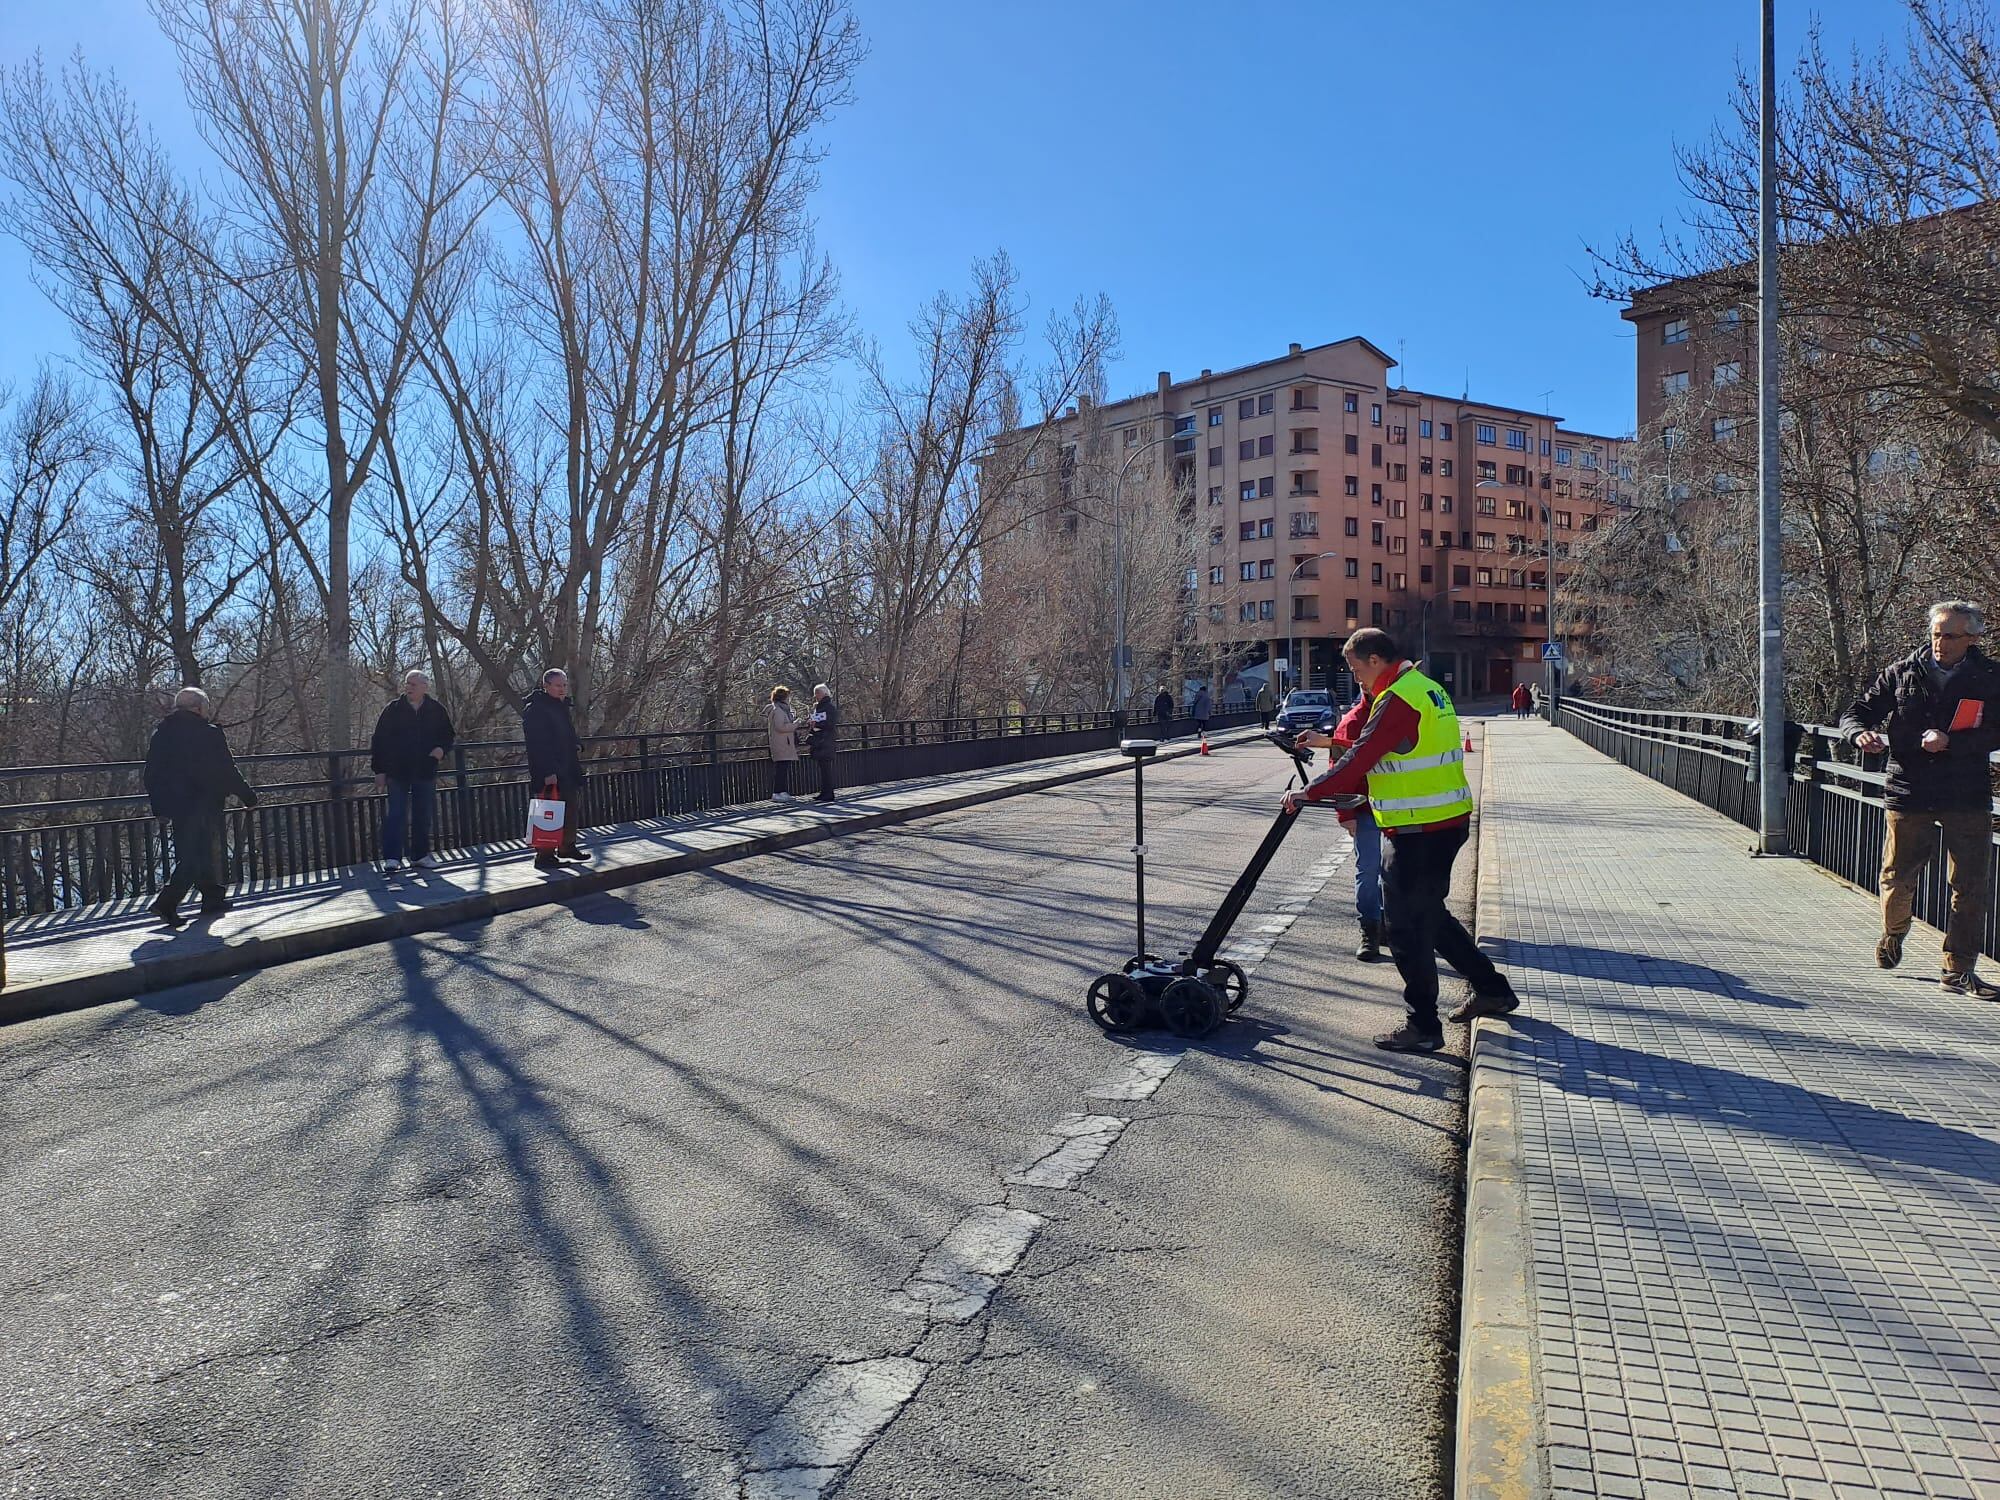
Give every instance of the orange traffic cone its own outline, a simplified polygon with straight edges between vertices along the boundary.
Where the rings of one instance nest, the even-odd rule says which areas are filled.
[[[1472,752],[1473,748],[1472,741],[1469,731],[1466,731],[1464,738],[1463,751],[1468,754]]]
[[[1210,755],[1210,749],[1204,732],[1200,738],[1199,755],[1206,756]]]

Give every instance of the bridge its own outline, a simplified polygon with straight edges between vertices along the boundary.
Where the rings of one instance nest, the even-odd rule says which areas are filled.
[[[465,847],[423,883],[329,870],[251,888],[224,922],[169,937],[115,900],[20,914],[7,930],[15,1022],[0,1030],[0,1402],[9,1491],[20,1495],[1443,1496],[2000,1495],[2000,1011],[1940,995],[1914,941],[1903,971],[1874,969],[1870,897],[1809,860],[1751,860],[1738,823],[1742,728],[1566,704],[1558,722],[1474,721],[1478,833],[1454,895],[1525,1001],[1423,1058],[1380,1054],[1366,1040],[1400,1013],[1393,969],[1353,962],[1349,846],[1330,818],[1308,818],[1268,872],[1230,950],[1253,972],[1250,1003],[1209,1039],[1106,1038],[1082,1016],[1084,983],[1130,949],[1130,776],[1106,742],[874,781],[830,813],[746,801],[635,819],[604,831],[581,874],[535,875],[515,848]],[[1238,730],[1148,769],[1148,874],[1155,926],[1191,939],[1277,806],[1286,764]],[[1865,877],[1871,783],[1809,737],[1796,768],[1794,825]]]

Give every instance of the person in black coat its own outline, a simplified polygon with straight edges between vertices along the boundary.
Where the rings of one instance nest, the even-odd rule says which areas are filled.
[[[1157,723],[1164,728],[1173,718],[1174,704],[1172,697],[1163,685],[1159,690],[1154,702],[1154,710]]]
[[[230,909],[224,893],[220,845],[225,801],[233,794],[246,806],[256,806],[257,796],[238,771],[221,729],[208,721],[209,698],[199,687],[183,687],[176,695],[174,711],[159,723],[152,735],[143,780],[155,815],[170,822],[175,863],[168,881],[149,909],[171,928],[182,924],[177,909],[191,888],[200,892],[202,915],[214,917]]]
[[[428,869],[433,863],[430,851],[437,767],[456,739],[453,725],[443,705],[429,693],[430,682],[425,672],[414,670],[405,673],[402,695],[388,703],[380,715],[371,740],[371,768],[376,774],[376,787],[388,795],[381,837],[384,872],[395,873],[404,861],[406,825],[411,865]]]
[[[819,683],[813,689],[814,700],[809,720],[809,752],[818,772],[819,790],[815,800],[823,802],[835,801],[835,763],[840,710],[827,684]]]
[[[562,798],[566,804],[561,846],[557,851],[536,851],[534,863],[538,869],[557,869],[559,859],[585,860],[577,838],[583,819],[582,801],[585,784],[581,758],[582,742],[575,729],[567,675],[563,670],[552,668],[542,674],[540,687],[524,699],[522,707],[523,730],[532,796]]]
[[[1976,647],[1986,627],[1979,607],[1965,600],[1934,604],[1929,612],[1930,644],[1887,666],[1840,720],[1844,736],[1865,754],[1887,751],[1885,836],[1879,882],[1883,921],[1875,958],[1883,969],[1897,966],[1911,924],[1915,893],[1941,836],[1948,862],[1951,893],[1940,984],[1946,991],[1974,999],[2000,1001],[2000,989],[1975,975],[1988,911],[1993,789],[1990,756],[2000,745],[2000,668]]]

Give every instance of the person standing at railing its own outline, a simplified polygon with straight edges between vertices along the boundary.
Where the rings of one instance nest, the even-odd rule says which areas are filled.
[[[1990,897],[1989,875],[1993,829],[1991,755],[2000,745],[2000,668],[1976,647],[1985,630],[1982,610],[1965,600],[1935,603],[1929,611],[1929,645],[1886,667],[1840,720],[1844,736],[1863,753],[1888,752],[1884,791],[1886,825],[1880,879],[1883,931],[1876,948],[1877,963],[1885,969],[1897,967],[1912,920],[1914,897],[1941,834],[1949,864],[1950,908],[1943,948],[1942,988],[1951,993],[1988,1001],[2000,1000],[2000,989],[1975,975]]]
[[[556,851],[537,851],[534,860],[536,869],[559,869],[559,860],[584,861],[578,837],[582,823],[585,782],[581,760],[582,741],[575,728],[567,673],[553,667],[542,674],[539,688],[524,699],[522,707],[523,736],[533,796],[562,799],[565,803],[561,845]]]
[[[394,874],[402,867],[407,834],[407,849],[412,867],[429,869],[435,862],[430,851],[437,768],[455,741],[455,729],[445,708],[430,692],[430,681],[424,671],[412,669],[403,676],[403,693],[383,708],[371,739],[371,763],[377,790],[386,792],[387,802],[382,830],[383,873]]]
[[[771,795],[774,800],[792,800],[793,794],[789,787],[790,768],[799,760],[799,733],[798,718],[789,701],[789,688],[782,684],[772,688],[766,712],[768,751],[771,764]]]
[[[1254,699],[1254,706],[1260,720],[1260,728],[1267,732],[1270,728],[1275,706],[1274,696],[1270,684],[1266,682],[1260,685]]]
[[[1527,684],[1515,684],[1510,697],[1510,703],[1517,720],[1527,719],[1533,707],[1533,696]]]
[[[188,686],[177,691],[174,710],[152,732],[143,781],[155,815],[170,822],[175,865],[166,884],[149,909],[171,928],[182,925],[177,908],[191,889],[200,893],[202,916],[216,916],[230,910],[224,891],[221,851],[224,805],[232,794],[246,806],[255,807],[259,798],[237,769],[221,728],[209,722],[210,700],[201,688]]]
[[[836,800],[835,785],[835,768],[840,710],[827,683],[815,684],[813,706],[809,721],[808,750],[818,772],[819,790],[815,800],[826,803]]]

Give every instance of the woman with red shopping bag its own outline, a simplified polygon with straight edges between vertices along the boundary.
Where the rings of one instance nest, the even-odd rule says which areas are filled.
[[[561,859],[586,860],[577,840],[582,821],[581,801],[585,784],[581,762],[582,742],[575,730],[567,676],[562,669],[551,668],[542,675],[540,687],[523,701],[522,724],[531,786],[531,841],[536,869],[557,869]],[[535,822],[535,804],[553,804],[562,808],[554,827],[546,826],[558,815],[547,805],[540,807],[540,822]],[[550,833],[557,834],[552,847],[543,847]]]

